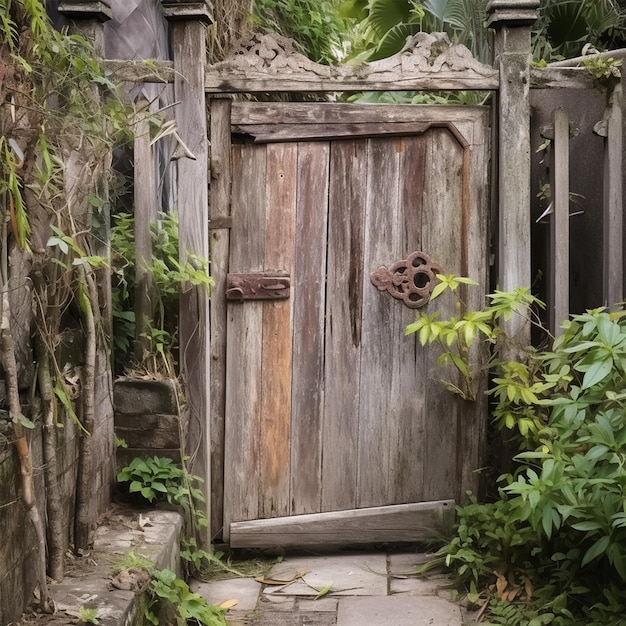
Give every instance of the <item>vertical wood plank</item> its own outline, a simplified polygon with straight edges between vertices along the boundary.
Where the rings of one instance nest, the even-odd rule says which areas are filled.
[[[467,311],[479,310],[484,304],[489,285],[489,266],[490,212],[491,202],[489,181],[490,175],[491,133],[489,127],[489,111],[485,110],[483,115],[473,123],[472,142],[470,148],[469,213],[467,221],[467,247],[468,275],[478,283],[477,287],[467,289]],[[485,368],[489,355],[489,347],[480,343],[472,353],[473,362],[479,372],[477,383],[477,399],[473,402],[459,402],[462,415],[457,443],[459,453],[456,500],[463,503],[466,498],[465,494],[469,490],[481,497],[481,475],[479,471],[485,463],[487,415],[487,372]]]
[[[360,369],[361,382],[359,415],[358,474],[358,508],[385,504],[390,486],[389,468],[391,455],[390,424],[399,420],[397,398],[393,396],[394,352],[396,348],[393,340],[400,322],[397,307],[398,303],[385,292],[378,291],[370,282],[370,273],[382,266],[389,266],[401,257],[398,249],[399,227],[398,221],[399,201],[399,152],[396,147],[403,141],[399,139],[369,139],[369,145],[364,250],[362,346]]]
[[[212,366],[210,399],[211,429],[211,538],[219,537],[222,529],[224,484],[224,436],[226,369],[227,309],[225,297],[230,235],[228,228],[210,229],[211,273],[215,282],[210,303],[211,327],[211,352]],[[212,178],[209,201],[210,207],[210,219],[228,217],[230,213],[232,178],[231,165],[231,149],[230,118],[231,100],[227,98],[213,98],[210,103],[211,168]]]
[[[150,231],[150,224],[157,221],[157,200],[154,157],[150,141],[150,131],[148,119],[148,102],[141,97],[136,104],[138,119],[135,125],[134,133],[134,229],[136,260],[135,314],[136,321],[135,340],[135,357],[142,363],[145,354],[150,348],[150,339],[145,335],[149,333],[149,326],[154,314],[154,308],[152,288],[152,275],[148,268],[152,262],[152,247]]]
[[[437,129],[427,133],[429,143],[425,175],[426,181],[422,238],[424,251],[436,262],[440,264],[445,274],[462,274],[462,246],[468,244],[461,239],[462,150],[447,130]],[[456,375],[453,368],[443,368],[436,363],[440,351],[435,345],[425,349],[430,368],[426,368],[420,389],[425,395],[426,408],[424,470],[426,476],[423,495],[424,500],[438,499],[440,494],[454,498],[456,493],[458,437],[457,431],[459,400],[440,383],[440,378],[451,376],[454,381]],[[427,304],[423,311],[429,315],[439,310],[443,319],[458,313],[455,309],[455,299],[448,293]]]
[[[295,267],[293,281],[294,288],[293,371],[291,446],[291,514],[302,514],[320,511],[321,499],[322,418],[324,387],[324,329],[326,257],[330,144],[325,142],[299,143],[298,152],[297,220],[295,232]]]
[[[325,383],[322,470],[322,511],[350,509],[357,506],[358,419],[359,412],[361,340],[362,334],[363,247],[367,170],[368,140],[336,141],[331,144],[328,231],[328,251],[324,377]]]
[[[259,518],[259,476],[262,345],[263,303],[251,301],[243,303],[229,303],[227,309],[227,350],[224,463],[224,539],[228,540],[230,522]],[[229,268],[232,272],[264,270],[265,231],[266,155],[265,146],[248,146],[234,145],[232,152],[233,187],[232,196],[232,223]]]
[[[550,269],[549,276],[550,298],[549,323],[550,331],[555,337],[561,334],[561,324],[568,318],[569,312],[569,182],[569,123],[567,111],[558,107],[553,113],[554,135],[553,165],[551,172],[552,206],[553,212],[550,218]]]
[[[396,405],[396,419],[387,423],[390,429],[390,449],[389,466],[390,486],[388,494],[390,504],[421,502],[425,472],[422,462],[424,455],[424,432],[426,415],[423,391],[430,365],[425,358],[425,352],[415,335],[405,336],[404,329],[415,319],[415,311],[398,301],[392,304],[398,319],[393,328],[382,327],[379,332],[387,334],[396,351],[393,361],[392,396]],[[406,137],[402,140],[402,149],[400,153],[399,190],[400,197],[398,219],[400,229],[397,250],[400,258],[404,258],[412,252],[422,250],[422,229],[426,150],[429,140],[424,136]]]
[[[289,511],[292,360],[292,302],[298,295],[294,290],[289,300],[265,302],[263,316],[262,396],[260,454],[260,492],[259,513],[262,517],[286,516]],[[297,144],[269,144],[267,148],[267,197],[265,243],[265,259],[266,269],[284,270],[293,276],[294,262],[294,243],[296,203]]]
[[[607,306],[623,301],[624,286],[623,249],[624,244],[623,221],[623,152],[622,83],[617,83],[613,88],[609,105],[607,123],[607,136],[605,146],[604,185],[604,209],[603,213],[604,231],[603,243],[604,257],[604,301]]]

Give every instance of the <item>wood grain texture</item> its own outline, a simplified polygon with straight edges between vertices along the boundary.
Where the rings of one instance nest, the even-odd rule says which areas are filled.
[[[367,172],[367,140],[332,142],[331,149],[328,230],[328,253],[324,377],[325,381],[322,470],[322,511],[355,508],[357,504],[358,417],[359,413],[363,267],[362,263]]]
[[[391,395],[395,398],[397,417],[388,424],[390,431],[390,443],[388,504],[422,501],[423,483],[428,474],[423,462],[427,442],[425,438],[425,423],[428,417],[425,403],[424,384],[428,376],[430,364],[426,359],[426,352],[421,346],[416,336],[404,336],[404,329],[415,319],[415,311],[395,302],[394,309],[399,318],[393,328],[382,327],[379,332],[385,332],[395,347]],[[399,203],[397,252],[404,259],[409,253],[423,249],[422,241],[425,179],[426,175],[426,154],[429,136],[404,138],[399,146]]]
[[[413,542],[431,540],[450,530],[454,520],[454,500],[446,500],[412,504],[408,504],[294,516],[282,518],[251,521],[236,523],[231,526],[231,546],[237,548],[268,547],[293,547],[315,545],[327,546],[353,544],[366,544],[392,541]]]
[[[210,304],[211,326],[211,377],[210,400],[211,440],[211,538],[219,537],[222,530],[224,485],[224,427],[226,379],[227,307],[225,299],[225,292],[230,242],[230,233],[228,229],[211,229],[210,237],[211,272],[214,282]],[[231,208],[232,174],[230,118],[231,100],[224,98],[210,100],[210,129],[211,151],[210,157],[212,177],[209,194],[210,221],[212,226],[220,219],[230,218]]]
[[[241,124],[234,127],[234,132],[252,136],[256,142],[266,143],[271,142],[313,140],[344,137],[348,138],[382,136],[405,136],[413,134],[421,134],[427,130],[429,125],[423,122],[367,123],[335,123],[324,125],[318,123],[304,124]]]
[[[204,57],[199,58],[196,51],[204,49],[206,41],[206,28],[200,21],[181,21],[171,24],[171,43],[176,74],[175,83],[175,97],[178,103],[175,110],[176,121],[180,136],[196,159],[182,158],[177,161],[177,185],[178,191],[180,260],[184,263],[189,253],[205,258],[209,258],[208,217],[208,150],[206,105],[203,87]],[[179,333],[181,373],[184,379],[190,418],[188,435],[189,471],[203,478],[208,520],[210,517],[210,438],[209,401],[210,391],[210,323],[208,294],[198,287],[182,290],[179,301],[180,313]],[[205,541],[210,542],[208,529]]]
[[[449,110],[436,107],[440,112],[427,121],[431,129],[418,136],[303,142],[234,145],[234,198],[245,197],[268,212],[262,228],[248,224],[243,229],[233,208],[230,271],[292,270],[292,301],[263,304],[263,355],[259,361],[250,342],[250,313],[235,320],[229,312],[228,380],[231,376],[231,341],[240,342],[238,366],[247,368],[243,391],[233,385],[227,391],[227,449],[233,441],[240,457],[236,477],[229,484],[240,491],[237,515],[225,513],[225,522],[281,517],[462,497],[466,488],[474,488],[484,446],[484,400],[466,406],[438,383],[437,350],[421,347],[414,336],[404,337],[404,330],[416,313],[371,285],[369,273],[423,249],[449,273],[468,274],[480,283],[477,294],[464,293],[473,309],[482,305],[488,274],[489,145],[488,110],[471,108],[452,114],[453,125],[442,115]],[[452,299],[441,298],[428,305],[427,312],[457,313]],[[249,159],[266,150],[270,174],[262,171]],[[250,115],[277,115],[265,105],[244,105]],[[393,119],[405,119],[405,110],[376,109]],[[315,110],[295,104],[306,118]],[[332,116],[349,111],[331,104]],[[266,537],[254,545],[272,545],[274,538]],[[289,183],[280,178],[290,170],[293,181]],[[241,312],[258,303],[249,302],[239,306]],[[315,534],[305,534],[305,541],[317,541]],[[235,247],[241,264],[233,266]],[[322,120],[327,107],[317,105]],[[257,317],[253,334],[261,332]],[[230,400],[231,392],[245,397]],[[360,109],[366,119],[372,112]],[[231,469],[226,459],[226,478]]]
[[[232,122],[234,126],[252,124],[334,124],[357,123],[408,123],[442,121],[454,123],[477,121],[490,108],[477,106],[412,105],[362,104],[334,103],[276,103],[233,102],[232,113]]]
[[[569,317],[569,257],[570,251],[569,216],[570,194],[569,173],[569,121],[567,111],[559,107],[553,113],[554,137],[551,169],[551,186],[552,214],[550,218],[550,238],[549,273],[548,280],[550,295],[549,326],[550,332],[556,337],[562,333],[561,325]]]
[[[230,521],[259,518],[259,487],[260,429],[262,378],[263,303],[259,302],[229,303],[227,310],[226,400],[225,404],[224,485],[224,537],[227,541]],[[234,271],[263,270],[265,246],[265,195],[266,157],[265,146],[247,146],[235,145],[233,149],[232,166],[233,176],[232,205],[233,225],[231,236],[229,267]]]
[[[623,137],[623,103],[622,82],[614,86],[607,113],[607,137],[605,141],[604,193],[603,212],[604,231],[603,236],[604,266],[603,273],[604,277],[603,296],[604,301],[608,306],[623,301],[624,287],[624,272],[623,261],[624,257],[623,218],[623,174],[624,170]]]
[[[295,231],[295,246],[296,254],[293,281],[293,370],[291,448],[291,514],[319,512],[321,504],[321,477],[324,380],[324,328],[326,296],[326,265],[330,143],[300,143],[298,147],[297,180],[297,219]]]
[[[291,401],[292,371],[292,298],[280,301],[269,301],[264,304],[263,315],[262,397],[261,418],[259,484],[260,491],[259,514],[263,517],[283,516],[289,514]],[[294,242],[296,213],[297,157],[297,144],[267,144],[266,194],[265,269],[274,269],[293,274],[295,250]]]
[[[444,274],[462,275],[461,248],[466,244],[461,239],[462,149],[447,129],[430,130],[425,176],[426,184],[425,191],[422,241],[424,251],[443,268]],[[425,424],[425,445],[423,462],[426,474],[423,496],[425,500],[454,497],[457,486],[457,433],[459,400],[439,383],[440,378],[451,377],[454,382],[458,382],[455,370],[450,367],[442,368],[436,364],[440,350],[434,345],[426,349],[426,362],[430,365],[424,373],[424,383],[421,389],[425,397],[427,416]],[[456,299],[447,293],[430,303],[423,309],[427,315],[439,311],[443,319],[458,313],[454,307]]]
[[[390,139],[370,139],[369,143],[364,246],[363,255],[363,314],[360,370],[358,466],[358,507],[368,507],[386,504],[390,485],[389,469],[392,456],[390,431],[399,418],[401,398],[393,397],[394,379],[394,340],[400,322],[397,302],[371,285],[370,274],[381,266],[388,266],[403,256],[398,249],[400,204],[399,191],[399,150],[397,141]]]

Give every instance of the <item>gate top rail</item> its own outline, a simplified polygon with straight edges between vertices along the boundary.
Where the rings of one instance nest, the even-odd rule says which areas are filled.
[[[299,93],[361,91],[381,91],[498,90],[500,86],[499,70],[477,61],[463,44],[452,44],[445,33],[419,33],[407,40],[405,47],[397,54],[383,60],[357,65],[341,65],[331,66],[315,63],[296,51],[292,40],[281,36],[256,34],[247,42],[241,44],[229,58],[221,62],[207,66],[205,74],[205,91],[210,94],[229,93]],[[172,61],[155,60],[121,60],[105,59],[100,62],[114,80],[141,83],[173,83],[175,75]],[[550,66],[530,68],[530,87],[536,89],[565,88],[589,89],[594,87],[594,78],[586,68]]]
[[[476,60],[465,46],[451,43],[446,33],[418,33],[408,39],[403,49],[391,57],[377,61],[355,65],[348,64],[332,66],[315,63],[296,51],[292,41],[279,35],[257,34],[248,42],[241,43],[229,59],[207,67],[205,85],[206,93],[310,92],[414,90],[493,90],[499,87],[499,71]]]

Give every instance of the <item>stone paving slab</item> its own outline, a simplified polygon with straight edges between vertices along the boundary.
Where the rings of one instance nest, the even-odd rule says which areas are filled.
[[[194,580],[190,581],[190,589],[205,598],[209,603],[217,605],[226,600],[237,600],[238,604],[233,609],[237,611],[243,611],[254,610],[258,601],[262,585],[252,578],[236,578],[207,583]]]
[[[372,595],[379,596],[387,594],[387,573],[386,553],[374,553],[372,554],[357,554],[326,556],[298,557],[288,558],[273,567],[268,577],[279,580],[289,580],[305,568],[307,573],[299,580],[284,586],[265,589],[263,594],[276,594],[315,597],[320,591],[332,583],[332,587],[328,595],[337,596],[351,595],[364,596]]]
[[[341,598],[338,603],[337,626],[461,626],[462,620],[460,608],[455,604],[434,596],[422,597],[415,597],[400,595],[379,597],[359,597]]]

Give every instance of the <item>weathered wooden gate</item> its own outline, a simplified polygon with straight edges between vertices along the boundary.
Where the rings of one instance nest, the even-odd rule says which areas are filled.
[[[438,272],[474,277],[480,286],[463,294],[469,307],[481,306],[487,287],[490,197],[490,109],[483,107],[437,107],[311,103],[249,103],[217,98],[210,104],[212,183],[211,187],[212,273],[218,281],[212,297],[212,429],[215,443],[224,440],[223,455],[213,446],[214,471],[223,477],[223,493],[213,480],[213,523],[234,546],[410,540],[433,535],[468,488],[476,489],[484,436],[484,402],[470,403],[456,398],[440,385],[436,349],[422,347],[415,336],[404,337],[404,328],[415,318],[416,306],[423,305],[428,313],[455,314],[455,301],[444,297],[427,303]]]

